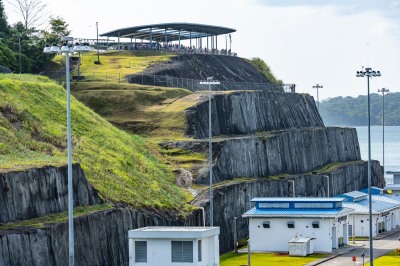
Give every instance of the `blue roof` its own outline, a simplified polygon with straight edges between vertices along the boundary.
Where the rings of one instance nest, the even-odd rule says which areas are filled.
[[[383,194],[384,189],[376,187],[372,186],[374,187],[371,187],[371,194],[377,195],[382,194]],[[368,193],[368,188],[366,188],[359,191],[362,191],[360,192]]]
[[[355,202],[356,202],[367,199],[368,195],[368,194],[361,192],[357,191],[354,191],[346,193],[336,196],[337,197],[342,197],[346,198],[346,201]]]
[[[341,202],[345,200],[342,198],[321,197],[260,197],[258,198],[254,198],[250,201],[253,202]]]
[[[334,217],[344,215],[352,212],[352,210],[347,208],[333,209],[256,209],[255,207],[241,215],[244,217],[321,217]]]
[[[390,203],[391,202],[377,200],[376,198],[372,197],[372,202],[371,200],[372,206],[372,212],[376,214],[394,209],[398,206],[398,204]],[[343,203],[343,207],[354,209],[355,213],[368,213],[369,211],[369,204],[368,199],[357,202],[345,202]]]
[[[396,205],[400,205],[400,198],[396,196],[392,195],[385,194],[383,195],[372,195],[372,199],[374,200],[386,202],[391,203]]]

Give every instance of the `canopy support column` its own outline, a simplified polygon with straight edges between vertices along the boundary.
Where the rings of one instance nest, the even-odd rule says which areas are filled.
[[[190,43],[190,48],[192,48],[192,40],[191,36],[192,32],[191,30],[189,35]]]
[[[181,37],[180,34],[180,29],[179,31],[179,38],[178,47],[179,45],[178,49],[180,50],[181,49],[181,45],[180,38]]]
[[[120,40],[120,32],[118,32],[118,51],[122,50],[121,49]]]
[[[150,51],[152,48],[152,41],[153,43],[152,36],[152,28],[150,28]]]

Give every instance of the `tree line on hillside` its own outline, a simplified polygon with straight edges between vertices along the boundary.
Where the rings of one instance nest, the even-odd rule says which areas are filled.
[[[320,113],[325,124],[329,126],[368,126],[368,100],[367,96],[358,96],[357,98],[349,97],[343,97],[330,98],[320,103]],[[390,126],[400,126],[400,92],[390,93],[385,95],[385,125]],[[383,112],[382,99],[382,94],[374,93],[370,95],[371,125],[382,125],[382,116]]]
[[[61,37],[69,34],[68,25],[61,17],[50,17],[48,22],[42,20],[43,16],[47,18],[46,9],[47,4],[39,0],[32,0],[28,1],[22,0],[10,0],[10,4],[14,6],[20,13],[22,20],[13,25],[9,25],[4,9],[3,0],[0,0],[0,73],[11,71],[17,73],[39,73],[43,71],[55,55],[49,54],[44,54],[43,49],[46,44],[59,42]],[[49,30],[39,29],[43,25],[48,23]]]

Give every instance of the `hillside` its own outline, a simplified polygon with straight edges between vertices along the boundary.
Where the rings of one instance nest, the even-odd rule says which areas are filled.
[[[367,105],[368,100],[366,96],[358,96],[357,98],[349,97],[339,97],[331,98],[320,103],[320,113],[326,125],[339,125],[362,126],[368,126]],[[400,92],[385,94],[385,125],[390,126],[400,126]],[[371,105],[371,125],[382,125],[382,95],[374,93],[370,95]]]
[[[139,136],[126,133],[116,128],[104,119],[72,97],[72,103],[73,161],[81,164],[89,181],[104,199],[117,203],[125,203],[138,207],[160,207],[174,209],[182,208],[185,203],[185,192],[173,184],[175,177],[168,167],[154,155],[155,149]],[[50,165],[60,166],[66,164],[67,160],[66,141],[66,96],[63,88],[47,78],[39,76],[0,74],[0,166],[1,172]]]

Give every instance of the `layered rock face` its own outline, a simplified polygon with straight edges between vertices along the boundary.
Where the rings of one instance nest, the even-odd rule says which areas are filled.
[[[30,219],[55,213],[67,211],[68,207],[68,185],[67,166],[59,168],[55,167],[33,168],[26,171],[20,171],[4,173],[0,173],[0,223],[4,223],[17,220]],[[80,206],[99,204],[101,201],[97,193],[87,181],[83,171],[79,165],[73,165],[72,172],[73,176],[74,206]]]
[[[275,180],[265,178],[241,180],[237,179],[222,185],[216,185],[214,189],[214,224],[220,227],[220,252],[226,252],[233,249],[233,219],[237,216],[237,227],[238,239],[248,236],[248,226],[247,219],[240,216],[254,205],[250,203],[251,199],[257,197],[286,197],[293,196],[293,182],[288,180],[294,180],[294,187],[295,196],[300,196],[321,197],[332,196],[367,187],[368,183],[367,178],[368,166],[367,162],[359,161],[341,166],[329,173],[310,175],[297,175]],[[373,161],[372,166],[372,171],[373,185],[380,187],[384,186],[383,170],[378,161]],[[206,222],[209,218],[209,192],[207,189],[191,203],[197,206],[204,207],[206,215]],[[327,195],[328,187],[329,185],[329,195]]]
[[[185,79],[204,80],[208,77],[212,76],[217,80],[238,82],[269,83],[251,64],[242,58],[237,57],[206,55],[196,54],[194,55],[182,55],[174,57],[169,61],[161,64],[157,64],[149,67],[142,73],[146,75],[155,75],[175,77]],[[141,74],[128,77],[129,81],[135,83],[141,83],[142,79]],[[147,84],[145,79],[144,83]],[[154,85],[153,83],[148,85]]]
[[[213,143],[213,173],[215,182],[219,182],[240,177],[264,177],[282,174],[299,174],[314,170],[328,164],[339,162],[354,161],[361,159],[356,129],[351,128],[309,128],[275,132],[254,135],[243,137],[233,137],[220,140],[220,138]],[[196,141],[188,141],[163,144],[175,148],[188,149],[196,151],[206,151],[208,148],[208,142]],[[204,168],[196,174],[195,181],[199,183],[208,183],[208,174]]]
[[[128,265],[129,260],[128,241],[128,230],[134,229],[147,226],[193,226],[201,223],[201,214],[199,211],[191,213],[192,215],[184,219],[180,219],[173,213],[141,210],[121,209],[112,209],[80,217],[74,219],[75,241],[75,265],[85,265],[89,266],[96,265]],[[0,266],[17,265],[44,266],[42,265],[52,266],[50,265],[59,266],[68,265],[68,223],[58,223],[60,224],[49,225],[44,229],[39,229],[33,228],[8,231],[0,231]]]
[[[259,91],[253,91],[251,92],[236,92],[228,94],[217,94],[212,97],[212,131],[214,136],[220,135],[247,134],[276,130],[310,127],[323,127],[324,125],[316,107],[312,96],[290,93]],[[209,105],[207,99],[186,110],[186,115],[187,125],[185,135],[199,139],[208,137],[209,128],[208,125],[208,113]]]

